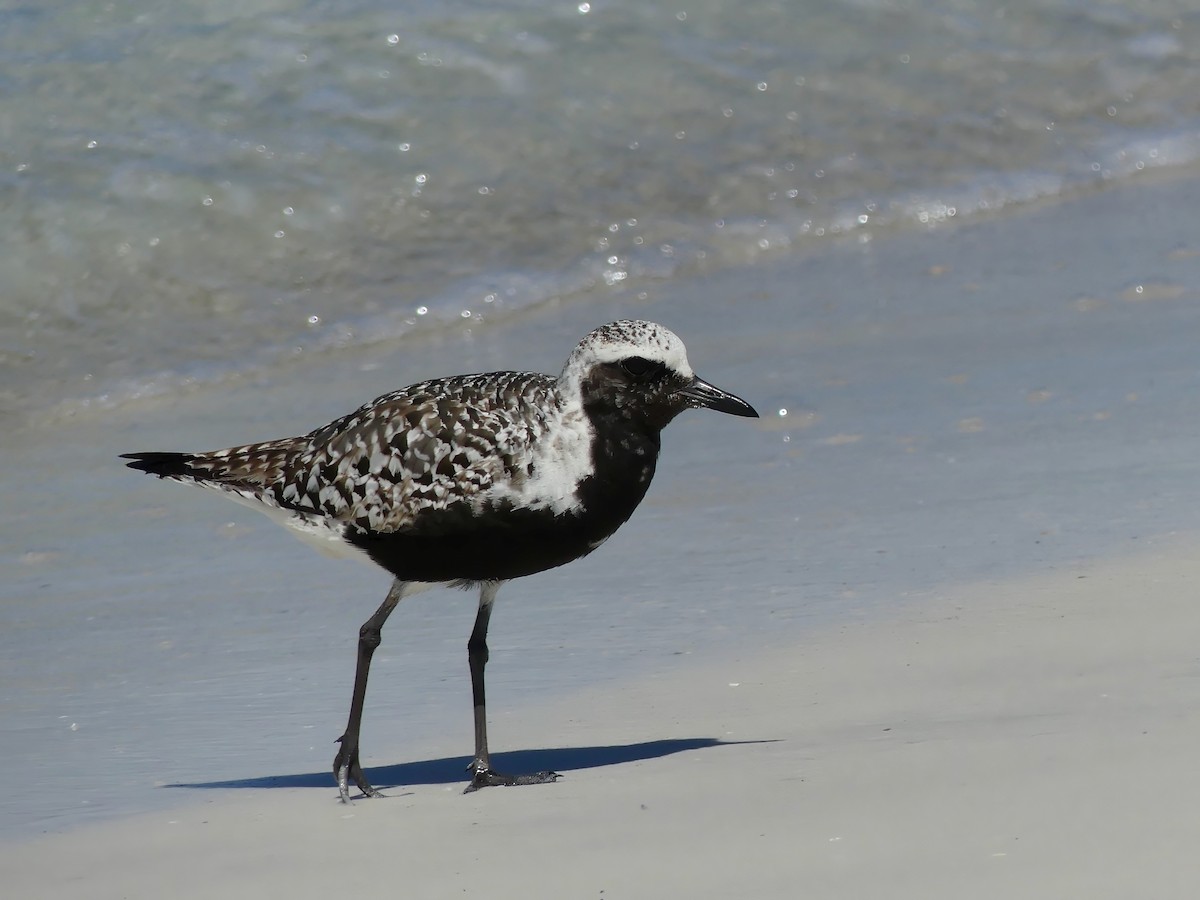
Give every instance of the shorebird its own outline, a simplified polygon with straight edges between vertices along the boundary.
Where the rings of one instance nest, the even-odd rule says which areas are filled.
[[[487,738],[484,671],[488,657],[487,630],[497,592],[503,582],[557,567],[591,553],[627,521],[645,495],[655,470],[662,429],[684,409],[703,407],[738,416],[757,417],[751,404],[698,378],[690,367],[682,341],[664,326],[626,319],[596,328],[577,345],[558,376],[501,371],[421,382],[381,397],[306,435],[200,453],[144,452],[122,455],[130,467],[167,479],[211,488],[265,513],[330,555],[366,556],[395,578],[382,604],[360,628],[350,713],[332,766],[342,802],[350,802],[350,781],[368,797],[381,795],[367,780],[360,763],[359,737],[370,663],[384,624],[402,598],[435,585],[479,588],[479,607],[467,647],[474,706],[475,745],[468,792],[485,786],[547,783],[560,777],[552,771],[507,776],[492,769]]]

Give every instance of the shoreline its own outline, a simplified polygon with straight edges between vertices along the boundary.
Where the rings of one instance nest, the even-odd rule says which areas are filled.
[[[638,746],[661,738],[654,733],[585,735],[560,722],[539,735],[522,723],[528,711],[603,693],[617,679],[667,685],[681,661],[781,653],[816,634],[920,605],[949,585],[1015,580],[1097,559],[1123,559],[1151,535],[1200,533],[1200,379],[1194,339],[1200,320],[1200,248],[1189,230],[1200,182],[1197,178],[1122,188],[1024,214],[895,240],[842,244],[823,255],[667,283],[652,297],[630,296],[603,308],[603,317],[652,317],[680,333],[700,374],[751,399],[766,414],[754,428],[695,413],[668,428],[659,472],[644,505],[598,554],[505,591],[495,620],[491,681],[496,751],[565,748],[569,764],[662,766],[689,755],[752,751],[703,745]],[[356,630],[386,592],[387,578],[369,567],[320,559],[259,516],[199,492],[155,483],[123,468],[116,454],[141,449],[192,449],[302,432],[398,385],[449,372],[523,368],[552,371],[601,312],[582,302],[490,329],[483,335],[335,359],[277,381],[195,392],[21,434],[6,447],[15,477],[0,483],[0,527],[12,537],[0,589],[0,676],[9,776],[0,780],[0,835],[61,828],[179,804],[164,784],[312,783],[325,778],[349,694]],[[469,693],[464,647],[475,604],[468,595],[441,592],[402,608],[378,655],[364,748],[367,767],[406,776],[433,760],[439,785],[457,785],[456,761],[469,750]],[[722,735],[704,728],[660,739],[709,741]]]
[[[51,430],[96,417],[135,415],[138,409],[168,409],[182,397],[240,391],[263,380],[296,377],[307,370],[340,369],[338,358],[346,355],[347,347],[333,339],[292,347],[275,347],[263,352],[269,363],[251,354],[244,368],[233,368],[207,375],[205,362],[194,361],[186,371],[165,371],[163,381],[150,380],[148,372],[129,381],[115,381],[96,394],[77,391],[56,397],[47,408],[27,408],[12,400],[12,408],[0,407],[0,414],[17,433]],[[802,267],[866,242],[894,243],[918,240],[923,233],[943,236],[956,230],[999,226],[1059,207],[1069,206],[1110,194],[1160,188],[1176,183],[1188,185],[1200,178],[1199,163],[1185,163],[1147,169],[1108,180],[1085,181],[1053,194],[1040,195],[958,217],[943,218],[931,226],[893,223],[881,229],[843,232],[808,243],[784,244],[752,260],[694,263],[696,269],[638,285],[635,294],[671,293],[671,282],[685,283],[732,276],[761,267],[771,269]],[[423,323],[421,328],[399,329],[378,337],[362,337],[370,331],[370,320],[355,324],[361,338],[349,350],[357,357],[379,361],[395,355],[398,348],[422,357],[430,347],[449,347],[473,341],[472,333],[485,335],[519,328],[564,304],[577,310],[588,307],[588,298],[599,294],[619,305],[629,305],[630,297],[583,284],[563,294],[550,293],[526,307],[497,309],[494,315],[466,322],[457,313]]]

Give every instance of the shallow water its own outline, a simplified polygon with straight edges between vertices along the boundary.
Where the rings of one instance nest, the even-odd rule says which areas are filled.
[[[114,457],[124,451],[213,447],[307,431],[375,395],[425,377],[506,368],[554,371],[587,329],[623,314],[660,319],[683,335],[697,371],[760,406],[760,423],[689,413],[667,431],[661,469],[644,509],[593,558],[505,588],[495,619],[490,684],[496,749],[522,749],[518,709],[548,696],[757,648],[963,580],[990,579],[1112,551],[1172,530],[1198,527],[1196,313],[1197,14],[1171,4],[1017,3],[999,15],[984,4],[432,4],[399,12],[379,2],[238,2],[164,6],[69,3],[0,11],[0,227],[0,386],[4,402],[0,491],[0,834],[11,838],[204,796],[203,787],[271,780],[322,786],[344,720],[357,629],[387,589],[382,573],[317,557],[247,510],[125,470]],[[379,654],[364,739],[368,767],[470,752],[465,640],[475,599],[442,592],[416,597],[395,615]],[[1193,179],[1159,186],[1139,171],[1191,172]]]
[[[849,0],[811,3],[457,1],[394,5],[380,0],[186,0],[173,4],[65,2],[0,9],[0,84],[7,97],[0,125],[0,410],[58,416],[89,403],[112,404],[238,373],[260,375],[298,352],[367,345],[579,297],[601,310],[622,290],[748,260],[850,231],[873,235],[1059,196],[1150,167],[1186,164],[1200,156],[1200,16],[1188,3],[1025,0],[1007,4]]]

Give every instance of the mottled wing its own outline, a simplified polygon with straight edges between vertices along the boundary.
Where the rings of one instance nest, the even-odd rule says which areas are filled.
[[[238,492],[252,491],[261,501],[306,515],[342,522],[359,532],[390,532],[403,530],[423,515],[462,505],[478,510],[487,492],[497,480],[520,480],[529,449],[546,428],[546,416],[555,410],[554,379],[541,374],[495,373],[426,381],[384,396],[304,437],[244,446],[191,458],[191,469],[207,469],[208,478]]]

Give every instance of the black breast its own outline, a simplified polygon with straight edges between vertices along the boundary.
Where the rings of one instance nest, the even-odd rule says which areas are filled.
[[[580,508],[558,516],[547,510],[524,509],[505,504],[478,513],[465,504],[425,512],[404,530],[388,533],[347,531],[346,539],[366,552],[373,560],[401,580],[427,582],[505,580],[537,573],[587,555],[629,518],[643,498],[653,476],[660,444],[658,432],[638,429],[598,427],[592,457],[594,473],[579,484]]]

